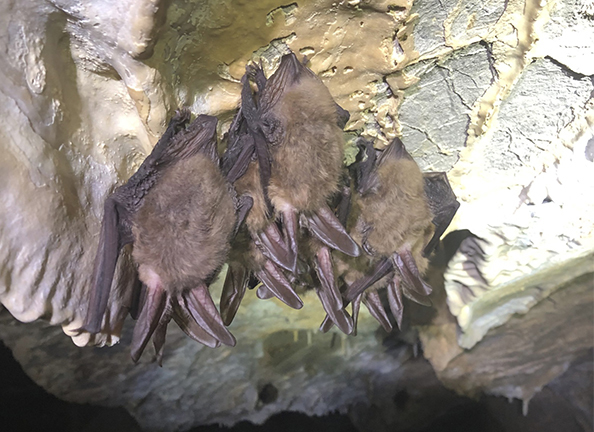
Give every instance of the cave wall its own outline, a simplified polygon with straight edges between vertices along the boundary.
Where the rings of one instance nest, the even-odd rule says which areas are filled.
[[[320,414],[370,399],[372,383],[387,379],[395,383],[410,350],[387,352],[372,318],[362,315],[358,337],[316,333],[323,315],[314,294],[304,296],[305,308],[297,313],[272,300],[264,302],[248,297],[231,329],[239,341],[237,348],[210,350],[185,339],[177,329],[170,328],[163,369],[146,358],[136,368],[128,360],[129,325],[123,307],[132,278],[129,255],[121,260],[106,318],[117,335],[76,334],[84,316],[104,199],[115,187],[127,180],[154,145],[174,109],[188,105],[193,112],[218,115],[222,136],[239,101],[239,80],[249,59],[261,61],[266,72],[271,72],[287,48],[310,58],[310,67],[322,78],[339,104],[351,112],[346,141],[358,134],[375,138],[378,148],[399,135],[424,171],[445,171],[462,205],[451,228],[468,228],[486,240],[485,285],[465,280],[455,260],[445,271],[445,296],[437,319],[417,328],[426,354],[441,380],[461,393],[489,392],[527,400],[546,383],[563,372],[565,364],[593,343],[587,316],[567,307],[554,318],[561,336],[572,324],[580,330],[562,358],[554,351],[534,353],[547,366],[528,384],[520,379],[507,387],[487,378],[468,383],[454,371],[476,371],[473,355],[520,317],[541,316],[530,326],[551,318],[531,310],[575,287],[585,286],[571,305],[592,303],[594,184],[591,180],[594,156],[594,21],[591,3],[583,1],[341,1],[263,2],[223,1],[25,1],[0,4],[0,142],[4,149],[0,161],[0,301],[4,307],[0,335],[32,377],[50,391],[66,399],[124,406],[146,427],[184,427],[212,422],[233,423],[245,418],[259,423],[275,412],[288,409]],[[257,395],[262,386],[273,381],[280,395],[273,403],[262,405]],[[76,348],[61,331],[44,323],[60,326],[76,345],[116,345],[110,349]],[[154,406],[167,407],[168,416],[155,413]],[[25,322],[41,321],[24,327],[13,319]],[[512,349],[505,356],[517,356],[520,350]]]

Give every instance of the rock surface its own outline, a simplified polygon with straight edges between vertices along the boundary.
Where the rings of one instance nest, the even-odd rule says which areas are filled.
[[[128,0],[124,2],[27,0],[0,4],[0,135],[3,154],[0,163],[0,301],[7,310],[0,314],[0,336],[34,380],[64,399],[124,406],[149,430],[180,428],[215,422],[231,424],[246,418],[258,423],[282,409],[318,414],[372,404],[374,382],[396,383],[405,375],[410,349],[385,350],[371,318],[363,314],[358,337],[316,333],[323,315],[314,294],[305,297],[306,307],[297,314],[274,302],[249,298],[231,329],[239,341],[237,348],[210,350],[193,343],[171,326],[162,370],[148,356],[135,368],[128,360],[130,321],[124,325],[126,292],[131,280],[130,258],[123,257],[106,319],[122,330],[122,343],[111,348],[76,348],[60,329],[43,323],[19,324],[40,319],[63,328],[77,345],[114,344],[121,338],[73,333],[84,317],[104,198],[114,187],[129,178],[157,140],[172,110],[186,104],[195,112],[219,115],[222,135],[239,99],[239,79],[249,58],[260,60],[268,74],[287,48],[305,55],[340,104],[352,113],[347,132],[375,137],[378,148],[398,134],[424,170],[445,170],[462,205],[452,228],[468,228],[486,240],[485,285],[460,288],[454,262],[446,272],[445,294],[433,318],[417,325],[426,355],[443,383],[464,394],[483,392],[530,400],[538,389],[563,372],[571,360],[592,345],[592,319],[585,307],[592,302],[592,252],[594,248],[594,196],[592,144],[594,137],[593,73],[594,31],[591,8],[581,0],[543,3],[535,0],[435,2],[427,1],[311,0],[288,5],[274,0],[261,2]],[[268,383],[279,392],[275,399],[265,404],[258,395]],[[523,356],[527,339],[534,348],[534,357]],[[525,371],[533,366],[539,371],[531,382]],[[486,368],[515,370],[499,376]],[[553,337],[560,345],[545,344]]]

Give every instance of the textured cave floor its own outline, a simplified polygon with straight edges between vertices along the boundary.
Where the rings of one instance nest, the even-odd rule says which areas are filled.
[[[460,397],[446,389],[445,394],[451,393],[451,398],[456,401],[451,409],[432,420],[429,425],[403,429],[388,429],[393,431],[412,432],[550,432],[556,431],[573,432],[591,432],[591,423],[579,420],[584,411],[575,405],[591,404],[591,400],[571,400],[563,389],[575,388],[575,382],[586,382],[591,392],[593,354],[590,350],[580,360],[575,362],[565,374],[555,380],[532,399],[528,415],[523,417],[521,402],[517,400],[510,402],[500,397],[482,397],[479,401]],[[0,430],[8,432],[34,432],[38,431],[83,432],[142,432],[137,423],[123,408],[110,408],[65,402],[51,395],[35,384],[23,371],[6,346],[0,342]],[[298,431],[353,432],[357,430],[347,415],[333,414],[322,417],[309,417],[300,413],[287,412],[271,417],[264,425],[255,425],[244,421],[229,429],[214,425],[194,428],[187,432],[208,432],[223,431],[246,432]],[[410,396],[406,394],[396,394],[393,403],[400,409],[405,408]],[[425,361],[420,358],[414,361]]]

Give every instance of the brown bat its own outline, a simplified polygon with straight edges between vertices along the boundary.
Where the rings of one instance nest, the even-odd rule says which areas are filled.
[[[427,297],[431,292],[431,288],[422,277],[428,266],[427,256],[433,251],[443,233],[451,221],[459,205],[444,173],[422,173],[397,137],[378,157],[371,143],[362,140],[362,145],[367,153],[367,160],[357,164],[355,171],[356,194],[347,226],[353,237],[360,242],[367,254],[357,259],[337,255],[338,272],[347,285],[344,295],[347,303],[353,301],[353,313],[355,324],[360,300],[364,302],[372,314],[388,332],[392,328],[376,289],[387,286],[388,302],[397,323],[401,327],[403,308],[403,295],[418,303],[430,305]],[[332,325],[327,318],[321,326],[324,331]]]
[[[271,205],[264,191],[263,184],[269,182],[270,172],[270,156],[268,145],[261,134],[255,134],[248,129],[248,124],[243,114],[245,109],[255,109],[247,74],[253,75],[260,89],[264,87],[266,80],[261,69],[256,67],[250,67],[243,78],[244,88],[242,94],[242,103],[231,124],[227,139],[228,145],[222,160],[222,171],[233,185],[240,199],[249,200],[249,205],[244,207],[245,213],[244,222],[232,242],[232,247],[228,262],[228,269],[221,298],[221,314],[225,324],[230,325],[249,284],[255,286],[253,275],[263,283],[258,290],[259,298],[268,298],[270,293],[292,308],[299,309],[304,305],[275,259],[275,255],[265,254],[267,250],[262,243],[260,233],[265,230],[268,236],[282,240],[282,235],[278,227],[271,219]]]
[[[92,333],[100,332],[119,252],[124,245],[133,243],[133,256],[142,286],[135,294],[138,307],[131,307],[131,314],[138,319],[134,329],[131,352],[132,359],[137,362],[152,335],[158,359],[161,361],[167,325],[172,318],[189,337],[210,347],[215,347],[221,344],[235,346],[235,339],[224,325],[208,291],[208,285],[215,278],[226,259],[230,247],[229,242],[236,226],[236,203],[231,189],[219,169],[219,160],[216,150],[216,118],[200,114],[185,130],[183,126],[190,120],[189,110],[181,110],[173,117],[165,133],[137,171],[126,184],[118,188],[106,201],[99,245],[95,264],[89,309],[83,329]]]
[[[343,152],[342,130],[338,125],[345,122],[344,110],[339,109],[326,88],[316,75],[299,62],[293,53],[283,57],[279,67],[267,82],[258,68],[251,69],[259,90],[256,104],[246,75],[243,81],[241,119],[234,121],[229,135],[234,137],[228,150],[229,159],[235,158],[235,163],[223,163],[230,175],[239,194],[248,193],[254,200],[254,205],[246,219],[248,231],[261,252],[267,259],[268,275],[274,279],[272,285],[258,276],[267,289],[258,291],[265,298],[267,290],[289,305],[292,301],[301,308],[301,301],[296,303],[296,293],[288,294],[290,285],[280,269],[297,274],[298,252],[298,222],[319,240],[320,247],[315,253],[315,267],[319,274],[331,269],[329,248],[339,250],[348,255],[357,256],[360,250],[326,203],[337,191],[342,168]],[[320,296],[328,310],[342,309],[341,294],[337,291]],[[244,291],[239,286],[233,286],[232,281],[241,281],[233,276],[229,276],[225,298],[240,298],[236,294]],[[319,280],[333,280],[333,274],[320,275]],[[284,286],[281,295],[270,285]],[[231,275],[245,274],[237,270],[231,266]],[[321,284],[322,289],[336,289],[333,285]],[[248,157],[251,152],[256,154],[257,164]],[[282,224],[282,233],[278,226],[277,222]],[[332,305],[330,299],[337,299]]]

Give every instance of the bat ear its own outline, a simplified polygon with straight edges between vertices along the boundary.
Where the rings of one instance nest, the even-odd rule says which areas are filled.
[[[281,58],[281,60],[279,67],[275,73],[276,74],[284,75],[290,82],[298,78],[301,73],[306,69],[305,64],[307,63],[301,63],[293,52],[285,55]]]
[[[406,158],[412,160],[414,160],[407,151],[402,141],[397,137],[382,151],[382,152],[376,164],[381,165],[385,160],[392,159],[401,159]]]
[[[283,56],[279,66],[275,72],[267,82],[260,98],[260,109],[265,112],[272,108],[282,96],[285,88],[289,87],[300,79],[302,73],[309,73],[313,75],[311,71],[301,64],[293,52]]]
[[[378,179],[376,171],[377,152],[373,146],[373,143],[363,138],[359,138],[357,141],[357,145],[359,149],[356,162],[353,165],[352,169],[356,190],[362,195],[374,189],[378,183]]]
[[[353,321],[344,308],[344,303],[335,279],[330,251],[327,247],[323,247],[318,250],[314,261],[316,273],[320,282],[320,286],[317,292],[319,298],[326,312],[330,318],[343,333],[347,334],[351,334],[353,330]]]

